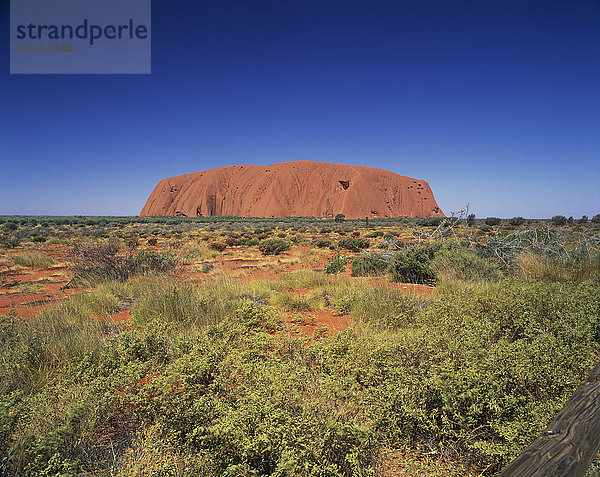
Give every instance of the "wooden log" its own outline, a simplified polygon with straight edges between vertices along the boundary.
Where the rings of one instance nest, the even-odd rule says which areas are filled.
[[[563,408],[542,433],[514,460],[506,467],[499,477],[583,477],[600,448],[600,362],[588,377],[575,391],[573,395]]]

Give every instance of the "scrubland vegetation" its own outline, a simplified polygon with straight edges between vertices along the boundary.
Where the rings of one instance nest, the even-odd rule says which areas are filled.
[[[5,218],[2,226],[1,260],[13,267],[50,267],[54,262],[45,252],[61,247],[68,252],[71,281],[82,290],[26,319],[12,312],[0,317],[0,475],[238,476],[342,476],[409,475],[442,476],[495,475],[548,424],[600,358],[600,221],[478,220],[446,221],[438,219],[396,220],[239,219]],[[317,328],[309,334],[301,326],[323,310],[352,317],[352,325],[339,332]],[[219,267],[226,256],[238,261],[267,260],[259,271],[282,269],[281,274],[237,276]],[[435,286],[431,294],[406,293],[403,282]]]

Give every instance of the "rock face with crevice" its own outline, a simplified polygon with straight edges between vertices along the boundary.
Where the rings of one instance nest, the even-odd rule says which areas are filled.
[[[160,180],[141,211],[141,216],[203,216],[226,215],[249,217],[274,217],[297,216],[332,217],[343,213],[347,218],[412,217],[443,216],[426,181],[415,179],[377,168],[305,161],[275,163],[268,166],[242,165],[222,167]]]

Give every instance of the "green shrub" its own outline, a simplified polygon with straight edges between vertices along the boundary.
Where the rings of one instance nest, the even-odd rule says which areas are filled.
[[[345,255],[341,255],[338,251],[325,265],[324,271],[328,274],[338,274],[344,271],[348,261],[347,257]]]
[[[230,247],[237,246],[241,245],[244,239],[237,237],[236,237],[231,236],[226,238],[224,242],[227,247]]]
[[[559,215],[555,216],[553,216],[551,220],[552,225],[557,226],[562,226],[567,224],[567,220],[565,216]]]
[[[10,249],[16,248],[20,245],[21,241],[21,239],[15,235],[13,234],[9,235],[5,235],[3,234],[0,238],[0,246]]]
[[[94,244],[83,243],[77,244],[72,248],[73,264],[72,268],[78,279],[93,282],[99,282],[109,280],[125,280],[137,275],[146,275],[174,273],[179,268],[179,259],[170,252],[139,251],[134,254],[130,251],[124,254],[120,253],[120,248],[117,242],[110,241],[106,243]]]
[[[510,226],[521,226],[525,224],[526,222],[526,220],[522,217],[514,217],[508,220]]]
[[[321,248],[329,248],[333,243],[331,240],[327,239],[315,239],[312,243],[314,247]]]
[[[462,243],[451,243],[444,246],[438,243],[428,243],[403,249],[393,255],[388,268],[391,278],[395,281],[414,283],[432,283],[436,281],[452,281],[456,280],[477,281],[499,280],[502,276],[502,272],[497,264],[491,260],[478,256],[476,252],[466,249]]]
[[[13,232],[18,229],[18,225],[14,222],[10,221],[8,221],[2,225],[2,231],[5,232],[10,233],[8,232]]]
[[[268,239],[261,242],[259,246],[259,250],[266,255],[278,255],[285,251],[289,250],[291,246],[290,246],[289,242],[279,239]]]
[[[388,259],[380,254],[374,253],[370,253],[368,254],[363,254],[355,258],[352,262],[351,271],[352,269],[352,276],[380,276],[385,275],[389,263]]]
[[[213,250],[215,250],[219,252],[223,252],[227,247],[227,245],[225,243],[221,242],[212,242],[209,244],[209,248]]]
[[[343,238],[338,241],[338,248],[357,252],[370,247],[370,243],[367,239],[363,238],[349,237],[351,238]]]
[[[439,217],[426,217],[424,218],[420,218],[416,220],[417,225],[425,226],[430,227],[436,227],[440,225],[444,219],[445,218]]]
[[[502,219],[495,217],[489,217],[485,219],[485,224],[491,227],[501,225],[502,221]]]
[[[393,255],[388,268],[391,279],[394,281],[410,283],[429,283],[435,281],[435,272],[430,265],[436,252],[440,249],[441,245],[434,243],[427,243],[422,245],[412,246],[403,249]]]
[[[47,238],[43,235],[35,233],[29,235],[30,240],[34,243],[41,243],[46,242]]]

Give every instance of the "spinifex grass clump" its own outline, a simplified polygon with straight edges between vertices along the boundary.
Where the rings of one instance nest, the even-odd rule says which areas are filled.
[[[30,267],[45,268],[52,266],[54,264],[54,260],[50,257],[38,254],[27,253],[25,254],[17,255],[13,257],[13,264],[26,267]]]
[[[93,353],[104,346],[106,334],[111,332],[113,325],[101,317],[120,310],[120,300],[107,288],[102,287],[89,293],[76,295],[64,302],[43,310],[39,315],[29,321],[10,315],[0,316],[0,394],[15,392],[29,393],[37,390],[57,376],[61,369],[89,353]]]
[[[580,281],[600,278],[600,250],[593,250],[580,248],[566,251],[560,255],[550,256],[541,253],[529,252],[523,252],[515,257],[514,262],[517,270],[522,276],[539,279],[557,281]]]
[[[530,278],[534,278],[553,281],[582,281],[600,278],[600,236],[581,234],[575,235],[565,231],[558,231],[545,227],[537,227],[529,229],[523,229],[503,237],[494,237],[479,245],[480,253],[485,256],[494,258],[506,271]]]
[[[452,249],[442,249],[437,252],[433,258],[430,265],[438,282],[453,281],[459,280],[475,282],[497,281],[501,279],[503,275],[497,263],[489,259],[480,257],[477,253],[472,250],[457,247]]]

